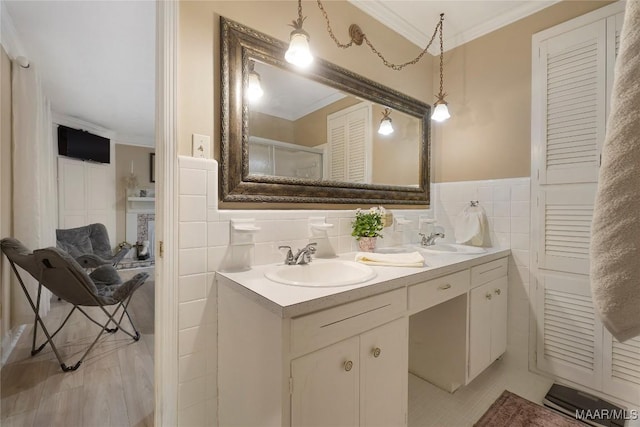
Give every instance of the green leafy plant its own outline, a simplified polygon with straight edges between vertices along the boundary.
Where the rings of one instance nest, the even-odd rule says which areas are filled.
[[[385,211],[383,207],[379,206],[380,207],[373,207],[368,210],[357,209],[355,218],[351,225],[353,229],[351,235],[355,237],[358,240],[363,237],[383,237],[381,233],[383,226],[383,219],[385,215]]]

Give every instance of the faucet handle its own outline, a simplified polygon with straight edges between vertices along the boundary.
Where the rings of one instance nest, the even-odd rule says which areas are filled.
[[[309,251],[312,255],[313,254],[317,251],[317,242],[310,242],[310,243],[306,245],[305,249]]]
[[[292,251],[291,246],[285,245],[277,247],[279,250],[286,249],[287,249],[287,251],[285,261],[287,264],[293,261],[293,255]]]

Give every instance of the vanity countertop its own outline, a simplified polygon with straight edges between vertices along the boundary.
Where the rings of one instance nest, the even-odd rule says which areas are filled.
[[[475,255],[455,255],[445,254],[431,255],[423,254],[426,266],[420,268],[412,267],[394,267],[372,266],[377,276],[365,282],[353,285],[334,287],[307,287],[291,286],[273,282],[265,277],[263,273],[283,263],[253,266],[251,270],[240,272],[217,272],[217,279],[283,318],[295,317],[385,292],[422,282],[504,257],[510,254],[510,249],[494,248],[487,248],[487,252]],[[354,261],[355,252],[342,254],[335,259]]]

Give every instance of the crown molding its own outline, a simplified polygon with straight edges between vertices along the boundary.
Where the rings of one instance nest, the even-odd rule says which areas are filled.
[[[561,1],[559,0],[550,0],[548,1],[533,1],[525,3],[520,6],[505,13],[497,15],[493,18],[463,32],[447,36],[445,28],[444,47],[445,52],[519,20]],[[427,27],[428,33],[415,27],[380,0],[349,0],[350,3],[398,33],[417,46],[423,48],[432,35],[432,26]],[[436,55],[440,54],[437,46],[433,46],[429,48],[429,54]]]
[[[10,15],[4,1],[0,0],[0,42],[8,55],[12,60],[20,56],[29,57],[21,42]]]

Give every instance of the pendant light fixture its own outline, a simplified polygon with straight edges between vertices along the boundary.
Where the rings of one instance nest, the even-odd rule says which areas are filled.
[[[258,100],[263,96],[264,92],[261,86],[261,80],[260,76],[254,69],[255,64],[252,60],[249,63],[248,92],[247,94],[249,101],[254,102]]]
[[[306,18],[302,16],[302,4],[301,0],[298,0],[298,18],[290,24],[294,29],[290,35],[290,44],[285,56],[286,61],[301,68],[306,68],[314,61],[309,46],[309,36],[307,32],[302,29],[303,23]]]
[[[432,120],[439,122],[445,121],[451,117],[448,108],[447,103],[443,98],[447,95],[443,91],[443,26],[444,14],[441,14],[439,30],[440,50],[440,84],[439,93],[436,97],[437,99],[434,105],[434,111],[431,117]]]
[[[390,108],[386,108],[382,113],[383,117],[381,120],[379,128],[378,133],[385,136],[392,134],[394,131],[392,124],[392,120],[390,116],[392,110]]]

